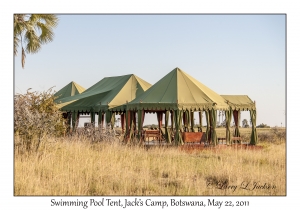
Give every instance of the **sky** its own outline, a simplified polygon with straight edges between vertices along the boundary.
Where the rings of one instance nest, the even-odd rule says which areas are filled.
[[[223,14],[198,14],[148,15],[138,14],[134,15],[100,14],[75,14],[71,15],[57,14],[59,18],[59,24],[54,30],[55,36],[53,42],[43,45],[39,53],[26,56],[25,69],[22,69],[20,56],[15,57],[14,64],[14,83],[15,93],[25,93],[28,88],[38,91],[43,91],[53,87],[56,92],[73,80],[87,89],[105,77],[135,74],[152,85],[176,67],[178,67],[220,95],[247,95],[256,102],[257,110],[257,125],[262,123],[272,126],[285,126],[286,100],[286,14],[266,14],[262,15],[254,14]],[[154,115],[145,118],[145,124],[157,123],[156,118]],[[243,111],[240,118],[250,120],[250,115],[248,111]]]

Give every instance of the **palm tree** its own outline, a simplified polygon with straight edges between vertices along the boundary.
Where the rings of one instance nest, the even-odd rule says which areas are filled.
[[[54,36],[53,29],[58,23],[58,19],[56,15],[50,14],[14,14],[14,56],[16,56],[18,52],[19,45],[21,45],[22,53],[21,61],[22,65],[22,68],[24,68],[25,64],[26,53],[32,53],[32,54],[36,53],[41,49],[41,45],[52,41]]]

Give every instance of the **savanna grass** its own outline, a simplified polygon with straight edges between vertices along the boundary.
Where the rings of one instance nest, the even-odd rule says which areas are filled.
[[[263,149],[255,150],[237,149],[233,147],[215,151],[211,150],[197,151],[190,153],[180,150],[176,147],[144,149],[143,147],[123,145],[117,142],[112,144],[104,143],[93,143],[79,138],[53,140],[49,139],[42,144],[38,152],[28,154],[15,151],[14,195],[286,195],[286,170],[285,143],[275,144],[265,143]]]

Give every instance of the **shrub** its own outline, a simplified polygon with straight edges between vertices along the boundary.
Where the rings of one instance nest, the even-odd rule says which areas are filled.
[[[260,142],[267,142],[271,143],[275,141],[275,139],[273,133],[267,132],[261,132],[263,133],[258,133],[258,138]]]
[[[262,123],[259,125],[255,127],[258,128],[269,128],[271,127],[266,124]]]
[[[271,131],[273,134],[277,139],[278,140],[281,142],[281,141],[285,141],[286,139],[286,131],[285,129],[281,129],[276,126],[272,128]]]
[[[51,88],[46,91],[39,92],[27,90],[26,94],[16,94],[14,97],[14,131],[15,135],[19,140],[19,142],[14,142],[25,147],[27,150],[31,150],[35,148],[37,150],[40,144],[41,140],[43,140],[45,136],[57,136],[62,134],[66,131],[64,120],[62,116],[62,112],[58,110],[54,101],[54,96]]]

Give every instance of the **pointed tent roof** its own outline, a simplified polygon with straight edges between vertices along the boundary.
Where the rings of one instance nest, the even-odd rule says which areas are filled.
[[[55,101],[57,101],[63,98],[76,95],[81,93],[86,90],[84,89],[86,88],[84,88],[78,84],[73,81],[71,82],[55,93],[54,96],[57,97]]]
[[[96,112],[100,111],[105,111],[108,109],[115,111],[121,111],[125,108],[121,106],[132,100],[141,94],[148,89],[152,85],[147,82],[133,74],[121,76],[112,77],[108,77],[104,78],[81,94],[66,98],[62,99],[60,103],[64,105],[61,109],[65,111],[83,111],[89,112],[92,110]]]
[[[175,68],[145,92],[126,105],[128,109],[161,110],[175,110],[179,109],[200,110],[209,109],[214,108],[222,110],[228,109],[228,105],[222,97],[215,92],[204,85],[180,69],[179,68]]]

